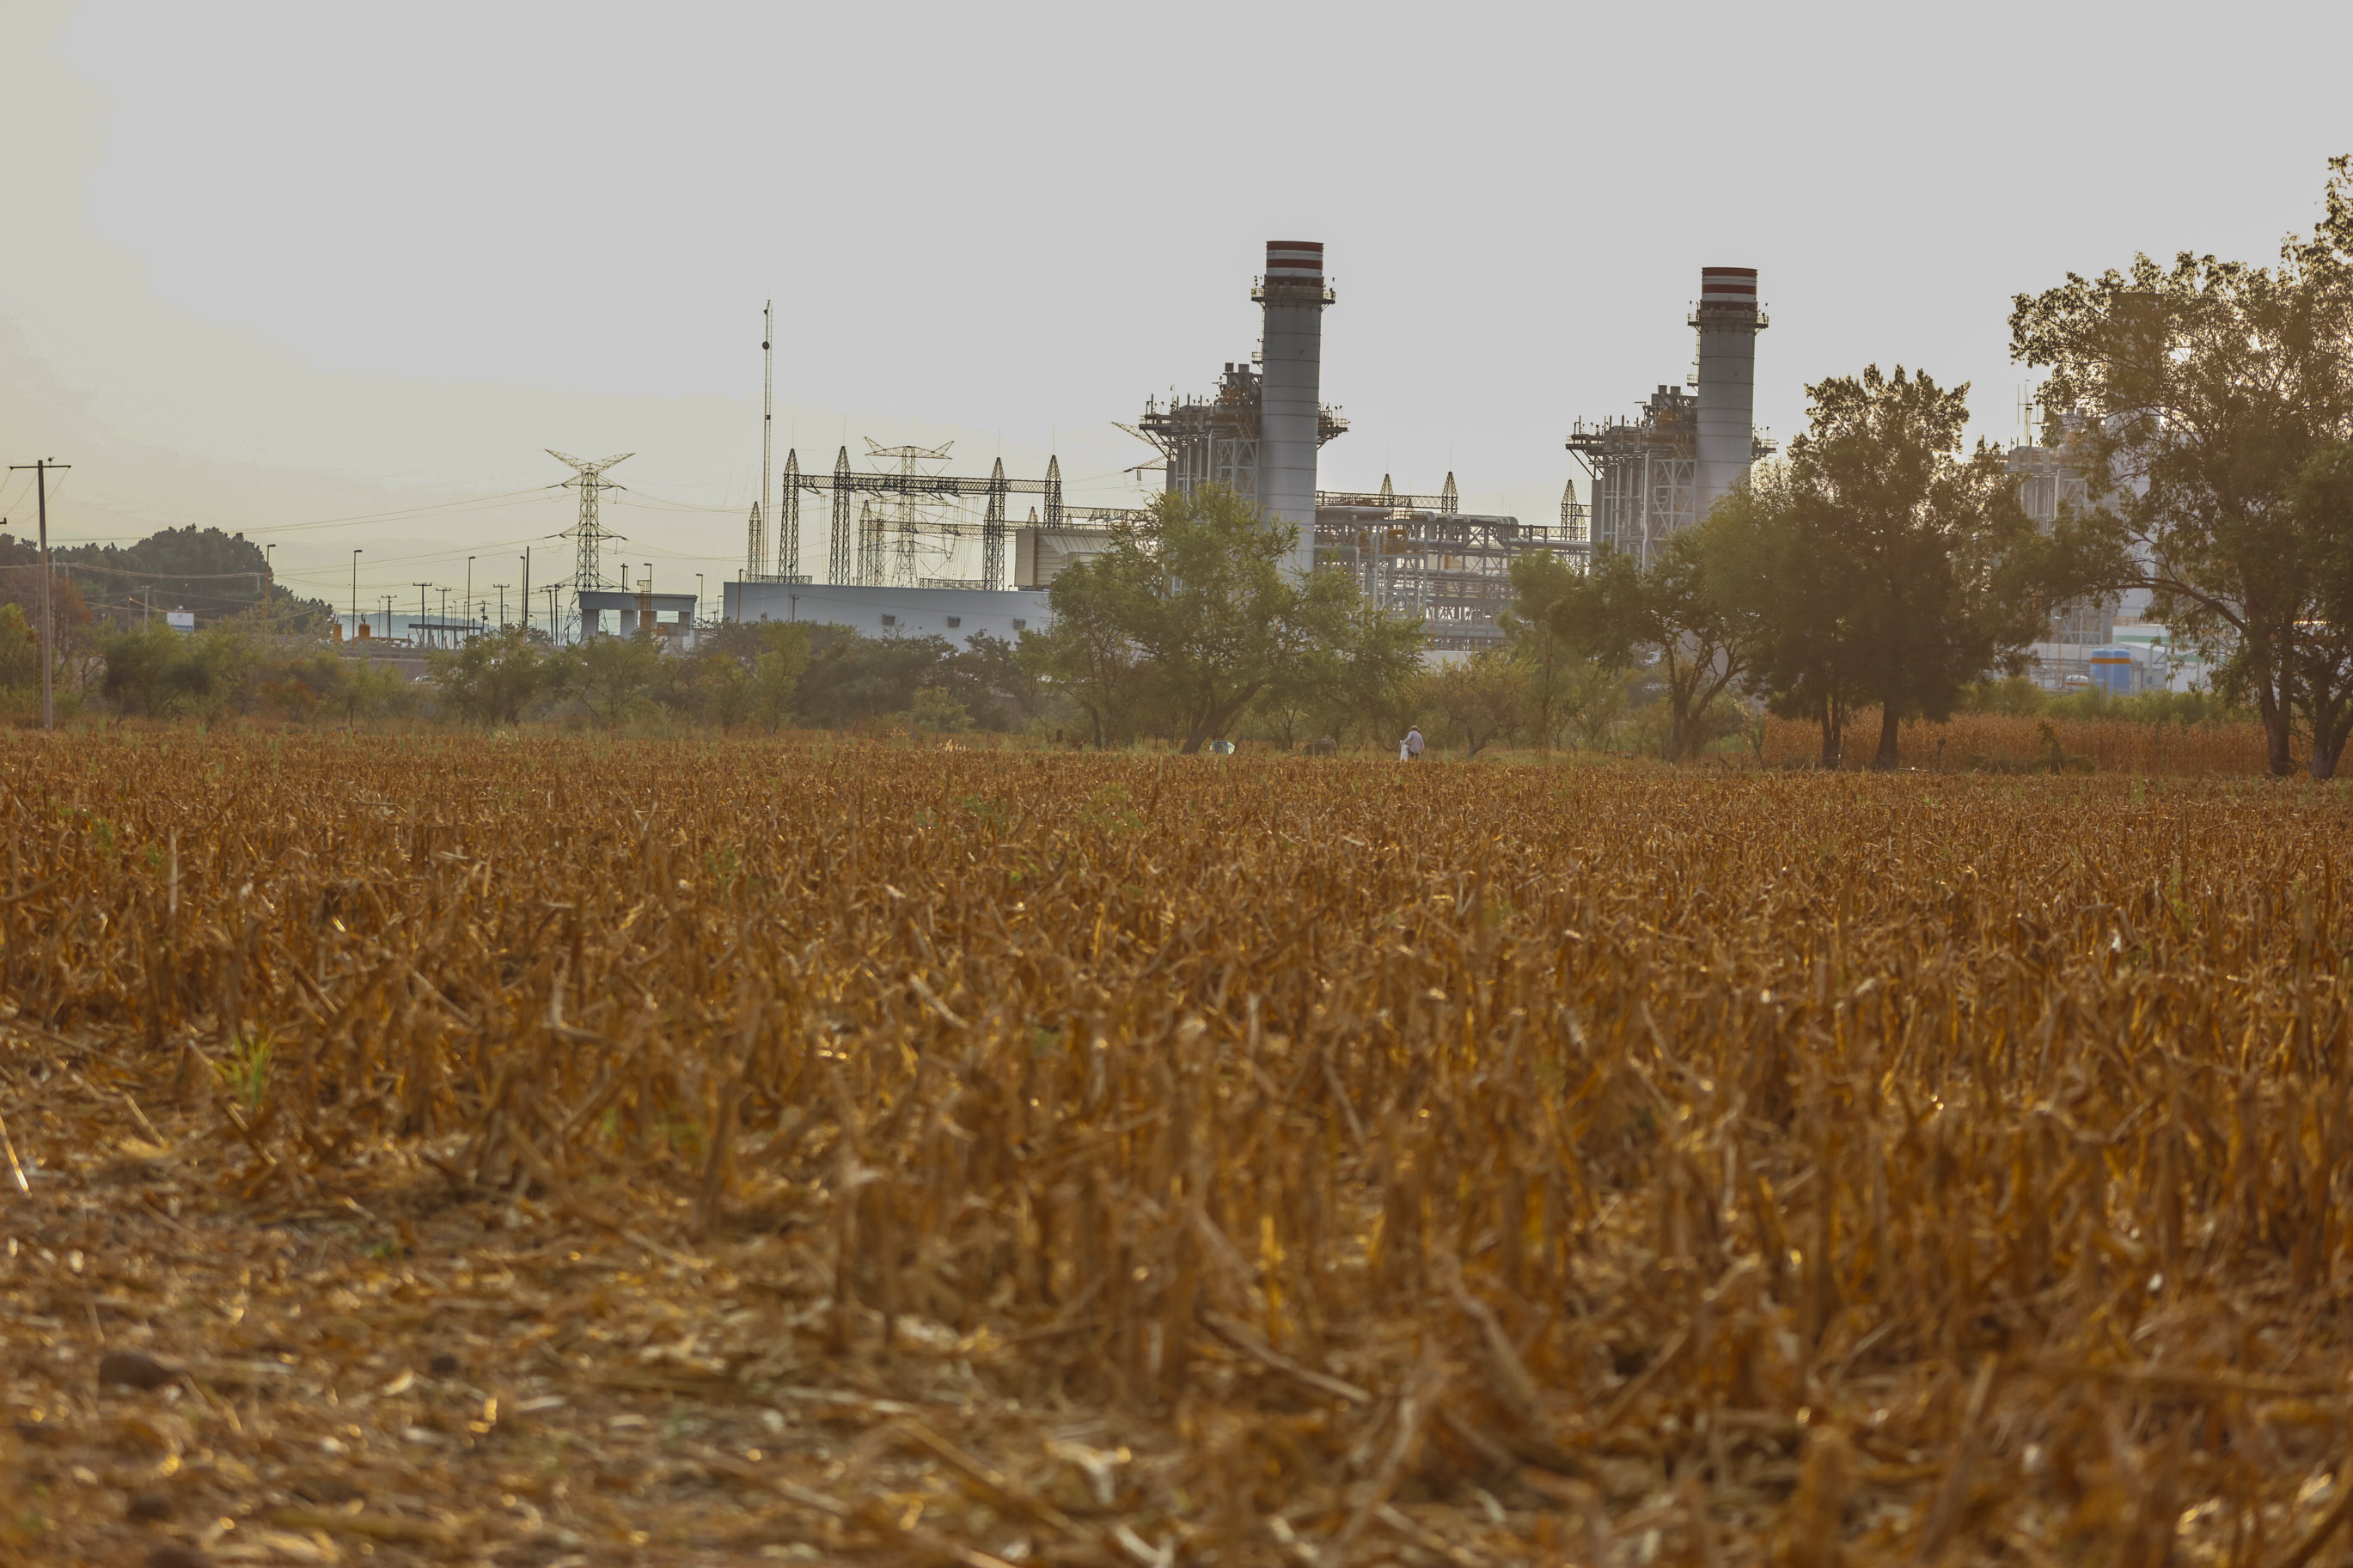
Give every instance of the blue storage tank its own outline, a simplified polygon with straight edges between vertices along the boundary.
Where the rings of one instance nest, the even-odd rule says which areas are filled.
[[[2093,647],[2089,656],[2089,674],[2092,687],[2113,696],[2135,695],[2139,689],[2140,672],[2131,648],[2111,646]]]

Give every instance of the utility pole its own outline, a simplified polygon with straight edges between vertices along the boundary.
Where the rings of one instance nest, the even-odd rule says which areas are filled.
[[[507,626],[507,607],[506,594],[507,584],[501,583],[494,585],[499,595],[500,626],[502,630]]]
[[[522,555],[522,576],[520,601],[520,606],[524,629],[527,635],[530,629],[531,613],[529,605],[531,593],[530,579],[530,548],[528,544]]]
[[[359,633],[359,616],[356,588],[356,567],[362,550],[355,548],[353,552],[351,596],[353,622],[352,636],[355,641]],[[389,635],[390,626],[388,617],[386,630]]]
[[[704,574],[695,574],[698,588],[694,619],[698,631],[703,622],[704,611],[703,598],[704,589]]]
[[[467,575],[464,603],[466,608],[465,612],[469,624],[467,639],[471,640],[473,614],[472,609],[473,602],[472,586],[474,556],[470,555],[467,559]]]
[[[419,610],[412,629],[412,638],[421,649],[426,634],[424,624],[426,620],[426,594],[429,584],[422,581],[412,584],[419,590]]]
[[[41,626],[43,728],[54,730],[52,679],[53,667],[53,626],[50,561],[46,518],[46,475],[52,469],[66,471],[72,466],[58,464],[54,459],[43,458],[31,465],[11,465],[11,472],[31,468],[36,473],[38,494],[39,546],[42,573],[40,609]]]
[[[265,633],[274,629],[274,608],[271,602],[274,592],[274,558],[270,553],[275,548],[274,543],[265,544],[265,565],[263,596]]]

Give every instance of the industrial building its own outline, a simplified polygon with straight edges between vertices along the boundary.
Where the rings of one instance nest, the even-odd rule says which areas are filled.
[[[1756,337],[1770,324],[1758,299],[1757,268],[1713,267],[1703,268],[1700,298],[1688,319],[1697,339],[1694,367],[1684,388],[1662,384],[1641,405],[1638,417],[1577,422],[1566,445],[1588,472],[1589,548],[1627,552],[1645,564],[1664,537],[1703,517],[1721,496],[1746,483],[1752,464],[1773,451],[1774,444],[1753,426]]]
[[[1461,511],[1452,474],[1439,495],[1359,494],[1322,491],[1317,485],[1318,449],[1347,430],[1345,418],[1320,400],[1323,313],[1336,301],[1317,241],[1271,241],[1250,296],[1261,310],[1261,349],[1247,360],[1229,363],[1209,395],[1150,400],[1130,432],[1153,447],[1169,492],[1216,482],[1250,499],[1299,531],[1290,569],[1344,566],[1392,614],[1422,616],[1438,648],[1475,647],[1500,638],[1496,616],[1509,603],[1509,562],[1524,550],[1582,550],[1583,512],[1566,500],[1559,527]],[[803,473],[795,451],[786,455],[771,552],[766,510],[753,509],[744,571],[723,590],[723,616],[729,620],[823,620],[876,633],[1013,636],[1050,623],[1044,590],[1070,564],[1107,548],[1117,529],[1142,521],[1142,510],[1066,505],[1057,458],[1039,479],[1006,476],[1000,461],[987,476],[951,474],[951,448],[886,447],[870,440],[863,469],[841,447],[830,473]],[[800,566],[803,497],[818,498],[825,507],[827,557],[822,582]],[[976,556],[977,575],[947,576],[947,563]],[[1026,522],[1013,520],[1017,499],[1029,504]]]
[[[2138,587],[2114,595],[2070,601],[2053,611],[2045,636],[2028,647],[2028,675],[2041,689],[2059,693],[2094,689],[2116,696],[2162,690],[2188,690],[2204,684],[2209,669],[2202,650],[2181,644],[2169,628],[2150,619],[2151,591]],[[2021,507],[2031,520],[2047,528],[2056,521],[2063,509],[2089,505],[2089,484],[2077,461],[2063,419],[2060,447],[2020,443],[2007,453],[2007,471],[2017,477]]]
[[[1320,403],[1321,317],[1337,298],[1324,275],[1320,244],[1277,241],[1267,246],[1267,271],[1251,294],[1263,306],[1263,347],[1256,362],[1229,362],[1211,395],[1149,400],[1132,431],[1160,453],[1167,490],[1181,493],[1211,482],[1260,500],[1269,513],[1300,528],[1293,569],[1343,567],[1356,576],[1367,596],[1393,615],[1422,618],[1434,649],[1471,648],[1501,640],[1497,616],[1509,605],[1509,563],[1525,551],[1577,552],[1583,550],[1583,516],[1572,499],[1565,500],[1559,527],[1525,524],[1514,517],[1462,513],[1452,473],[1438,495],[1398,494],[1387,476],[1377,494],[1324,490],[1315,482],[1319,449],[1349,429],[1341,412]]]

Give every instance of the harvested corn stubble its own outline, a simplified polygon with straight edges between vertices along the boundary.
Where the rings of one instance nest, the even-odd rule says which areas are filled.
[[[0,1557],[67,1561],[739,1562],[754,1556],[893,1563],[2276,1562],[2337,1521],[2348,1434],[2346,915],[2335,900],[2353,807],[2324,785],[2085,776],[1741,774],[1635,766],[1462,766],[560,739],[90,735],[0,737],[0,1100],[28,1183],[0,1196]]]

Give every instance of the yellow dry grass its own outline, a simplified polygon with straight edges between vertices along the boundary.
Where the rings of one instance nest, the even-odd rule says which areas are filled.
[[[121,1563],[164,1544],[230,1561],[1159,1563],[2285,1563],[2348,1502],[2346,919],[2335,884],[2353,813],[2341,791],[2295,783],[1796,774],[514,740],[0,741],[1,1103],[13,1169],[0,1170],[0,1557]]]
[[[1965,712],[1941,723],[1906,722],[1898,742],[1901,766],[1931,771],[2087,771],[2221,777],[2263,775],[2266,771],[2266,739],[2260,722],[2247,720],[2168,723],[2110,718],[2053,718]],[[1765,761],[1775,767],[1807,766],[1818,762],[1821,746],[1817,726],[1775,719],[1766,726]],[[1844,766],[1856,769],[1870,765],[1878,742],[1879,712],[1872,709],[1857,716],[1845,734]]]

